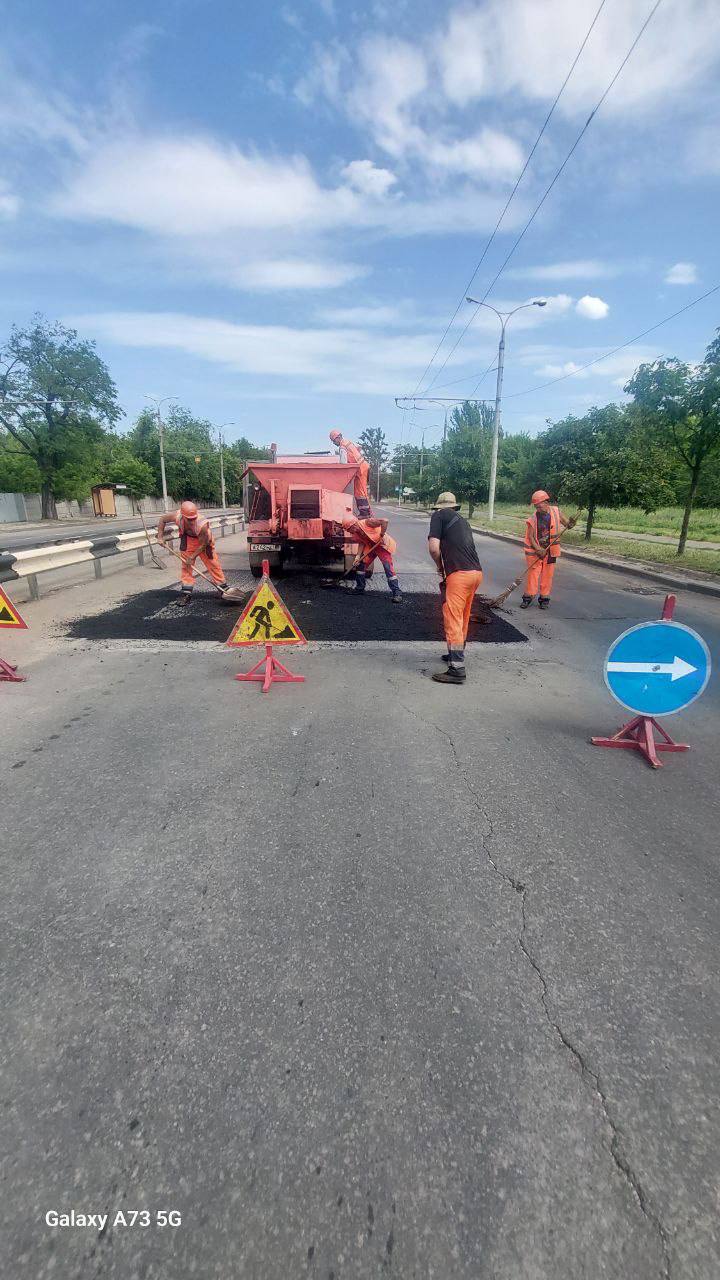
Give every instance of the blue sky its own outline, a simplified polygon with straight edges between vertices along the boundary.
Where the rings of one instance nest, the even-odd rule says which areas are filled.
[[[333,425],[355,435],[377,424],[396,442],[404,421],[392,398],[414,392],[597,9],[600,0],[488,0],[442,7],[412,0],[355,4],[338,0],[287,0],[263,5],[204,0],[158,0],[151,10],[130,0],[79,0],[71,7],[27,0],[0,7],[4,37],[0,63],[0,336],[40,311],[94,337],[115,378],[129,422],[144,404],[144,393],[172,397],[236,435],[297,449],[324,448]],[[639,361],[670,353],[697,360],[720,321],[720,294],[596,368],[529,395],[517,394],[573,369],[645,329],[720,281],[717,223],[720,204],[720,7],[715,0],[663,0],[641,42],[489,298],[503,310],[545,296],[549,306],[522,312],[509,323],[505,381],[505,428],[535,432],[549,419],[622,397],[622,385]],[[652,0],[608,0],[472,289],[482,297],[522,225],[652,9]],[[442,396],[470,394],[496,351],[498,320],[483,310],[440,369],[469,313],[465,306],[422,387]],[[436,440],[442,411],[429,409],[403,428]],[[492,371],[477,394],[493,396]]]

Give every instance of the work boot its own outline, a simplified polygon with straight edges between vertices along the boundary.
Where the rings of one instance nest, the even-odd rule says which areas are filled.
[[[394,591],[391,596],[391,603],[398,604],[403,602],[403,596],[400,590]]]
[[[447,671],[432,674],[432,680],[439,683],[450,684],[461,684],[465,682],[466,678],[465,667],[460,668],[449,666]]]
[[[549,598],[539,598],[538,602],[538,606],[540,610],[548,610],[550,602]]]
[[[533,601],[533,597],[531,596],[524,595],[521,602],[520,607],[522,609],[527,609],[531,605]]]

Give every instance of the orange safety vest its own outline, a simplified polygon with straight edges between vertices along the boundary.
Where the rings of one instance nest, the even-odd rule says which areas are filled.
[[[213,537],[206,520],[197,520],[195,533],[187,527],[187,522],[178,509],[175,516],[175,521],[178,526],[180,534],[180,551],[188,551],[188,539],[192,539],[197,542],[202,529],[207,529],[208,537],[206,548],[208,554],[213,555],[215,550],[215,545]]]
[[[352,536],[355,529],[359,529],[361,536],[360,540],[368,548],[378,544],[382,546],[392,554],[397,550],[397,543],[387,532],[383,535],[380,529],[369,526],[365,520],[358,519],[353,521],[344,522],[344,528]]]
[[[551,560],[559,557],[561,553],[561,547],[558,541],[562,529],[559,506],[550,506],[550,538]],[[538,534],[537,511],[526,519],[525,527],[524,548],[526,555],[537,555],[530,541],[531,533],[539,544],[540,540]]]

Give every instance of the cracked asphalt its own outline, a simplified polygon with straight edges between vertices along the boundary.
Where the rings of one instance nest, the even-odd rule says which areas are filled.
[[[99,610],[107,584],[73,590],[25,608],[31,628],[7,655],[25,665],[27,685],[3,685],[2,1074],[2,1232],[6,1274],[39,1280],[220,1278],[350,1280],[383,1277],[483,1280],[714,1280],[720,1270],[718,1047],[718,684],[668,727],[694,748],[655,774],[631,755],[592,748],[588,736],[615,730],[624,718],[601,682],[602,656],[621,629],[659,614],[664,594],[607,569],[561,562],[551,612],[508,615],[530,643],[470,647],[464,688],[433,685],[434,649],[414,641],[286,650],[282,657],[307,683],[262,694],[231,679],[251,659],[211,645],[65,637],[80,599]],[[400,575],[423,572],[427,521],[393,513]],[[688,592],[676,612],[718,651],[720,606]],[[515,576],[516,548],[477,538],[491,593]],[[180,1212],[179,1227],[113,1225],[117,1209]],[[107,1228],[45,1226],[51,1210],[111,1214]]]

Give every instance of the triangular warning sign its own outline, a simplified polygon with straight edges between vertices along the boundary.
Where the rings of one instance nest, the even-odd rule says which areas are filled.
[[[16,606],[9,598],[0,586],[0,628],[12,628],[27,629],[27,625],[21,616]]]
[[[245,607],[226,643],[231,647],[237,647],[262,644],[283,645],[307,644],[306,639],[286,606],[267,577],[263,579],[257,589]]]

